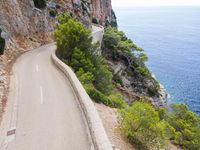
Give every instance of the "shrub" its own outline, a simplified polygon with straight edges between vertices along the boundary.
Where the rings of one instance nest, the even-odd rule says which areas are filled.
[[[97,90],[93,87],[90,85],[86,85],[84,86],[88,94],[92,100],[98,103],[101,103],[107,106],[109,106],[115,108],[124,108],[128,105],[124,102],[122,95],[118,93],[112,94],[109,96],[104,95],[104,94]]]
[[[84,72],[89,72],[93,73],[95,70],[95,68],[91,60],[85,56],[87,55],[84,54],[84,52],[77,48],[75,48],[72,53],[72,57],[70,62],[69,60],[68,66],[69,64],[75,71],[75,72],[79,71],[80,68],[83,69]]]
[[[159,109],[159,114],[161,119],[165,120],[174,128],[174,132],[171,138],[171,139],[174,143],[179,145],[183,147],[183,149],[195,150],[199,150],[200,148],[200,119],[197,114],[195,114],[188,109],[184,104],[172,104],[170,107],[170,111],[167,111],[169,110],[162,108],[163,109]]]
[[[35,7],[39,8],[40,9],[47,7],[46,6],[46,0],[33,0],[34,2]]]
[[[145,62],[148,61],[148,58],[146,54],[142,53],[140,53],[139,58],[141,62]]]
[[[141,52],[144,50],[142,49],[136,45],[133,41],[127,38],[125,34],[121,31],[117,31],[119,30],[116,28],[111,27],[107,27],[105,30],[105,32],[103,40],[104,43],[106,48],[108,48],[112,50],[119,50],[125,52],[132,53],[134,51]]]
[[[113,75],[113,81],[114,81],[122,86],[124,86],[123,83],[123,82],[120,76],[116,73],[116,74]]]
[[[112,94],[108,97],[112,102],[112,107],[117,108],[125,108],[127,105],[124,100],[122,95],[119,93],[114,93],[116,94]]]
[[[121,124],[122,132],[127,136],[130,141],[136,144],[141,148],[155,148],[159,149],[163,147],[164,146],[166,141],[165,140],[167,137],[166,133],[164,132],[166,127],[166,123],[164,121],[160,121],[158,113],[155,110],[150,104],[143,102],[135,102],[131,107],[126,110],[121,111],[122,121],[121,119]]]
[[[118,29],[109,27],[105,29],[105,31],[104,35],[103,40],[105,47],[111,49],[111,50],[115,49],[115,48],[118,44],[121,38],[117,31],[117,30]]]
[[[92,44],[91,44],[92,42],[91,31],[90,31],[84,27],[81,23],[72,18],[67,14],[63,14],[58,17],[58,22],[59,22],[57,31],[55,29],[54,35],[56,42],[58,50],[58,53],[61,57],[71,63],[72,59],[73,52],[75,48],[80,50],[84,53],[86,54],[87,53],[91,50]]]
[[[76,74],[83,85],[92,84],[94,80],[94,77],[92,73],[90,72],[86,72],[86,74],[82,68],[81,67],[77,73],[76,71]]]
[[[146,77],[151,78],[153,77],[151,76],[150,72],[147,67],[141,64],[141,66],[137,67],[136,70],[137,72]]]
[[[126,41],[120,41],[117,46],[116,48],[121,50],[122,51],[127,51],[128,52],[134,48],[134,46],[133,42],[129,40],[124,40]]]
[[[0,28],[0,54],[1,56],[4,52],[5,46],[5,39],[1,37],[1,34],[2,30]]]
[[[109,95],[113,89],[112,82],[112,74],[106,67],[102,65],[103,66],[99,66],[99,67],[96,71],[94,77],[95,75],[95,86],[98,90],[107,95]]]
[[[56,17],[57,13],[58,12],[54,9],[52,9],[49,11],[49,15],[52,17]]]
[[[95,100],[94,101],[98,103],[102,103],[106,105],[107,106],[112,106],[112,103],[110,99],[106,96],[94,88],[92,87],[86,87],[86,90],[91,99]]]
[[[152,97],[156,97],[154,96],[159,97],[159,94],[157,88],[155,88],[151,86],[152,87],[149,87],[147,91],[149,96]]]

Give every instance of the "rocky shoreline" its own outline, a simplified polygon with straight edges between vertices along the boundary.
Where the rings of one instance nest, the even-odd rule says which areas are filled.
[[[158,81],[160,87],[159,91],[160,97],[158,98],[151,98],[151,103],[155,106],[157,107],[164,106],[166,105],[167,101],[170,96],[166,89],[165,88],[158,80],[154,74],[152,72],[152,77],[157,81]]]

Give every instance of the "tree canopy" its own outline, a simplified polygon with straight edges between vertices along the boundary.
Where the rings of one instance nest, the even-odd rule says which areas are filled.
[[[127,136],[130,141],[136,144],[141,148],[158,148],[158,149],[162,148],[165,144],[167,137],[167,135],[164,130],[166,126],[165,122],[160,120],[158,113],[151,105],[144,102],[134,102],[132,106],[127,109],[129,110],[121,111],[122,117],[122,129],[123,133]]]
[[[121,123],[122,132],[127,136],[130,141],[140,146],[147,148],[156,148],[160,149],[162,147],[166,144],[167,140],[173,143],[178,145],[184,149],[193,150],[200,150],[200,119],[197,114],[192,112],[183,104],[172,104],[169,109],[165,108],[161,108],[157,111],[154,107],[149,104],[145,102],[135,102],[131,107],[126,110],[121,111],[122,118]]]
[[[194,113],[190,111],[186,105],[182,104],[173,104],[170,106],[170,110],[169,112],[166,108],[162,108],[159,110],[160,118],[167,121],[174,129],[171,139],[174,143],[179,145],[186,149],[193,150],[199,150],[200,148],[200,119],[197,114]]]

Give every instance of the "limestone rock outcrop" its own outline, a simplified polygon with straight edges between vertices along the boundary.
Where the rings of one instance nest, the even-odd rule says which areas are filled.
[[[56,8],[59,13],[66,12],[71,13],[83,23],[88,26],[90,26],[91,22],[93,16],[98,20],[101,25],[104,25],[116,19],[113,15],[111,0],[48,0],[46,8],[42,10],[35,8],[33,0],[0,0],[0,27],[3,31],[2,36],[7,40],[13,37],[23,36],[26,37],[30,37],[34,35],[39,35],[42,40],[46,39],[49,35],[53,30],[54,24],[56,19],[49,16],[49,11],[54,3]]]
[[[47,17],[48,17],[47,12],[46,10],[42,11],[35,8],[32,0],[1,0],[0,9],[0,28],[4,31],[4,35],[6,39],[11,38],[14,36],[30,36],[33,34],[41,33],[42,34],[48,32],[51,28],[52,30],[52,26],[50,22]]]

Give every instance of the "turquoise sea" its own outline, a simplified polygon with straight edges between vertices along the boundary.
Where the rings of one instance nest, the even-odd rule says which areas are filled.
[[[116,15],[118,20],[119,29],[124,31],[128,37],[135,41],[138,46],[142,47],[149,56],[149,60],[147,64],[149,68],[153,73],[156,77],[164,86],[170,95],[168,102],[184,103],[193,111],[200,115],[200,7],[144,7],[122,8],[115,8]]]

